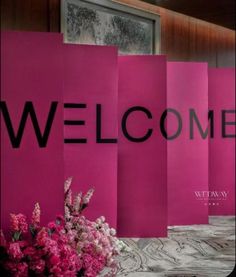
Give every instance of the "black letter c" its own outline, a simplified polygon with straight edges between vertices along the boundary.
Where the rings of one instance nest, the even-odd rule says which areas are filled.
[[[132,112],[136,111],[140,111],[144,112],[147,116],[147,118],[151,119],[152,117],[152,116],[151,112],[147,109],[143,107],[139,106],[135,106],[127,110],[123,116],[122,121],[122,130],[124,134],[125,137],[129,140],[133,142],[143,142],[148,139],[151,135],[153,130],[152,129],[148,129],[147,133],[142,137],[133,137],[128,133],[126,124],[127,122],[128,117]]]

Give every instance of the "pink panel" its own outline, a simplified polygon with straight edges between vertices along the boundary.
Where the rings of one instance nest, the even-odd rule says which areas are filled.
[[[62,36],[58,34],[13,32],[2,33],[1,42],[1,101],[5,101],[8,109],[15,133],[17,133],[22,115],[24,107],[26,101],[32,101],[35,109],[41,132],[44,132],[52,100],[60,103],[58,103],[46,147],[40,148],[38,144],[33,126],[30,118],[28,118],[26,124],[21,142],[19,148],[13,148],[11,144],[1,110],[1,211],[2,225],[4,229],[8,227],[9,221],[9,213],[16,213],[21,212],[31,216],[32,210],[36,202],[40,203],[42,210],[42,222],[45,223],[55,218],[55,215],[63,213],[63,128],[62,81]]]
[[[174,109],[180,114],[182,121],[182,129],[180,135],[172,140],[168,140],[168,220],[168,224],[173,225],[200,224],[208,222],[208,201],[203,199],[203,191],[208,191],[208,139],[203,139],[200,135],[196,123],[194,123],[194,137],[190,140],[190,120],[189,109],[194,109],[204,131],[207,127],[208,101],[208,89],[207,64],[203,63],[169,62],[167,66],[167,74],[168,78],[167,91],[168,98],[167,100],[168,108]],[[168,134],[171,135],[175,134],[178,127],[178,121],[176,115],[171,112],[168,115]]]
[[[210,207],[209,211],[211,215],[235,215],[235,127],[235,69],[209,69],[209,109],[214,111],[215,130],[214,137],[209,142],[209,178],[210,194],[209,199]],[[228,110],[225,114],[225,121],[233,124],[225,126],[226,137],[222,137],[222,110]]]
[[[117,143],[96,143],[96,126],[98,126],[96,119],[96,104],[101,104],[101,134],[102,138],[117,138],[117,75],[117,48],[109,47],[74,45],[64,45],[64,103],[70,103],[85,104],[87,105],[75,108],[65,108],[65,120],[76,120],[84,121],[84,125],[66,125],[64,129],[65,131],[65,139],[74,138],[78,138],[87,139],[86,143],[77,142],[65,144],[65,177],[72,176],[74,177],[73,185],[74,191],[87,191],[90,187],[95,187],[95,193],[89,208],[86,213],[89,218],[94,219],[99,216],[104,215],[112,226],[116,227],[117,209]]]
[[[130,56],[128,57],[119,57],[119,97],[118,112],[119,124],[129,108],[136,106],[141,106],[150,111],[153,117],[148,119],[148,115],[142,110],[131,112],[127,119],[126,125],[128,133],[133,137],[143,137],[149,128],[153,128],[153,133],[146,141],[140,142],[134,142],[127,139],[124,134],[120,125],[119,130],[118,159],[118,235],[124,237],[146,237],[167,236],[167,205],[166,162],[167,144],[166,139],[161,136],[159,128],[159,121],[162,113],[166,107],[166,60],[164,56]]]

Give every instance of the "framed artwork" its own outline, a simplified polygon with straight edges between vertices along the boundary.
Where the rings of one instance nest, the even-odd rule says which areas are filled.
[[[99,45],[113,45],[117,46],[119,50],[119,54],[160,54],[160,16],[156,14],[146,12],[133,8],[108,0],[61,0],[61,31],[64,35],[64,42],[69,43],[73,43]]]

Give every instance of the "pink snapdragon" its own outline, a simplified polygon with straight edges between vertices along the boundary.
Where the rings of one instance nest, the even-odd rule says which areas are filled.
[[[16,277],[28,277],[28,266],[26,262],[15,262],[9,261],[8,263],[7,261],[5,268],[9,271],[7,272],[11,272],[11,275],[9,276]]]
[[[72,177],[70,177],[65,181],[64,186],[64,193],[66,193],[70,188],[72,181]]]
[[[19,231],[19,227],[18,220],[16,214],[10,214],[11,228],[12,232],[17,232]]]
[[[77,194],[77,195],[74,200],[74,208],[75,212],[79,212],[81,207],[82,199],[82,193],[81,193]]]
[[[6,239],[5,238],[4,234],[2,230],[0,230],[0,246],[5,247],[7,243]]]
[[[72,191],[69,189],[67,192],[66,196],[65,197],[65,201],[68,206],[72,205]]]
[[[91,197],[92,198],[94,191],[94,189],[90,189],[83,198],[83,204],[87,204],[86,205],[90,202]]]
[[[56,216],[55,221],[49,222],[46,227],[40,226],[40,218],[41,212],[39,204],[36,202],[32,215],[30,229],[28,226],[25,215],[21,214],[11,214],[11,228],[12,238],[10,241],[6,241],[1,231],[1,245],[5,254],[1,263],[9,276],[16,277],[27,277],[32,275],[36,276],[75,277],[77,276],[92,277],[98,276],[101,271],[107,266],[115,273],[115,262],[114,257],[118,254],[121,242],[115,237],[115,230],[109,227],[109,224],[105,222],[105,217],[101,216],[94,223],[81,214],[88,204],[95,190],[91,189],[84,195],[80,193],[72,200],[72,192],[70,188],[72,180],[70,177],[65,184],[65,216]],[[25,237],[24,235],[29,232]]]
[[[40,218],[41,212],[40,207],[38,202],[37,204],[36,202],[35,207],[33,211],[31,221],[33,226],[38,226],[40,223]]]
[[[12,242],[14,243],[10,243],[8,249],[8,253],[12,258],[16,260],[20,260],[24,256],[21,250],[20,245],[18,242]]]
[[[38,259],[34,260],[34,258],[31,262],[30,260],[29,266],[31,270],[37,274],[40,274],[44,272],[46,266],[46,262],[42,259]]]
[[[65,209],[66,213],[65,220],[66,220],[65,229],[67,233],[70,237],[70,241],[76,246],[78,253],[83,261],[83,268],[85,272],[85,276],[90,277],[97,276],[104,267],[109,267],[112,271],[116,267],[115,256],[119,254],[124,245],[124,244],[115,237],[116,232],[115,229],[109,227],[104,216],[99,217],[95,222],[90,221],[84,216],[81,213],[88,205],[94,192],[94,189],[90,189],[84,196],[80,192],[74,199],[73,204],[68,205],[68,201],[65,201]],[[75,240],[77,243],[75,244]]]
[[[10,214],[11,222],[11,229],[14,234],[14,232],[27,233],[28,229],[28,225],[26,220],[26,216],[20,213],[21,214]]]

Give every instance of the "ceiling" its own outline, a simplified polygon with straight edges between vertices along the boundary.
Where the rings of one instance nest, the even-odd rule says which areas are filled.
[[[187,15],[197,18],[229,28],[235,30],[235,0],[142,0],[142,1],[153,4]]]

